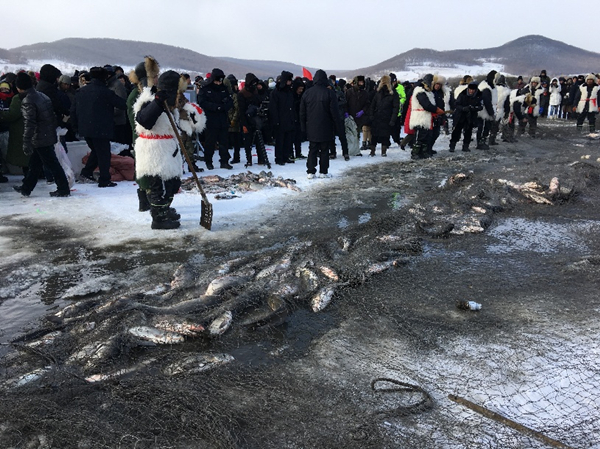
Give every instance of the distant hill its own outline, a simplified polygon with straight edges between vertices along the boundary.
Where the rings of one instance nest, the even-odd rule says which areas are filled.
[[[47,42],[18,47],[10,50],[0,50],[0,59],[16,63],[27,61],[60,61],[72,66],[78,66],[82,68],[105,64],[120,65],[127,69],[133,67],[142,60],[145,55],[152,55],[159,63],[163,69],[168,68],[193,74],[205,74],[217,66],[227,74],[233,73],[238,79],[244,79],[246,73],[252,72],[257,76],[263,78],[280,74],[282,70],[289,70],[296,74],[302,74],[302,66],[289,63],[274,61],[258,61],[212,57],[187,49],[163,44],[104,38],[67,38],[52,42]]]
[[[377,78],[383,74],[394,72],[402,79],[414,79],[428,72],[441,74],[450,77],[469,73],[474,76],[484,74],[493,69],[509,75],[522,75],[526,77],[539,74],[545,68],[550,76],[596,72],[600,71],[600,54],[588,51],[538,35],[529,35],[509,42],[499,47],[483,49],[468,49],[444,51],[416,48],[372,66],[348,71],[334,71],[326,68],[327,73],[334,73],[340,77],[350,78],[359,74]],[[76,68],[87,68],[91,66],[108,64],[121,65],[128,71],[149,54],[158,60],[162,68],[188,72],[192,75],[205,74],[217,66],[227,74],[233,73],[238,79],[243,80],[246,73],[251,72],[262,79],[280,74],[283,69],[298,75],[302,75],[302,66],[293,63],[277,61],[248,60],[225,57],[212,57],[184,48],[155,43],[103,38],[66,38],[54,42],[33,44],[8,50],[0,49],[0,68],[11,70],[27,67],[38,71],[41,63],[50,62],[70,73]],[[307,67],[313,74],[316,69]]]
[[[528,35],[509,42],[499,47],[483,49],[467,49],[444,51],[416,48],[395,56],[376,65],[340,73],[340,76],[352,77],[361,74],[382,74],[392,72],[412,72],[414,68],[418,68],[417,73],[428,69],[432,72],[438,72],[442,74],[450,69],[463,69],[466,74],[470,68],[484,68],[488,65],[498,67],[500,71],[507,74],[528,76],[537,75],[544,68],[550,76],[586,73],[600,71],[600,54],[584,50],[561,42],[537,35]]]

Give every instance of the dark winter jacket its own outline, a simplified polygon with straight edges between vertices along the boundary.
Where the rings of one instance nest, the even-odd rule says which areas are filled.
[[[40,148],[54,145],[57,141],[56,124],[56,119],[52,103],[48,97],[42,93],[36,91],[33,87],[20,94],[22,98],[21,110],[24,121],[23,147],[26,154],[32,154],[34,148]]]
[[[271,91],[269,106],[269,117],[271,125],[278,128],[279,132],[289,132],[294,131],[295,127],[294,100],[294,96],[292,90],[292,85],[288,85],[287,80],[292,81],[293,75],[291,72],[283,71],[279,82],[275,90]]]
[[[469,95],[469,89],[467,88],[462,91],[455,100],[455,105],[453,117],[454,124],[455,126],[460,123],[475,126],[477,122],[478,114],[483,108],[483,104],[481,96],[481,91],[475,90],[473,95]]]
[[[306,90],[302,97],[299,114],[301,130],[306,133],[308,142],[330,142],[334,140],[337,132],[339,134],[343,132],[342,121],[339,112],[338,102],[335,94],[332,90],[328,88],[328,79],[326,74],[323,70],[318,70],[313,77],[313,87]]]
[[[24,123],[21,108],[22,100],[20,95],[16,95],[12,97],[9,109],[5,111],[0,111],[0,123],[8,125],[8,145],[6,157],[7,162],[13,165],[21,167],[27,167],[29,162],[29,157],[23,151],[23,145]]]
[[[228,111],[234,106],[232,98],[224,84],[217,85],[212,82],[211,77],[206,84],[202,86],[198,94],[198,104],[206,112],[207,121],[206,125],[207,129],[228,129],[230,125]]]
[[[372,132],[373,136],[388,137],[391,135],[393,128],[398,117],[398,113],[400,105],[399,97],[389,84],[381,84],[371,104],[369,113],[371,121]]]
[[[359,89],[358,85],[355,85],[346,91],[347,107],[348,113],[354,118],[359,129],[360,129],[364,126],[369,124],[368,112],[370,107],[369,94],[365,89]],[[364,113],[360,118],[355,115],[361,111]]]
[[[120,97],[127,101],[128,95],[127,89],[117,77],[113,75],[106,82],[107,87],[116,94]],[[114,125],[125,125],[127,122],[127,116],[126,111],[116,107],[113,111],[114,117]]]
[[[126,110],[126,100],[117,95],[105,85],[105,83],[98,79],[92,79],[89,83],[78,90],[76,94],[76,100],[71,119],[74,128],[82,137],[110,139],[114,138],[114,109],[118,108],[122,110]]]
[[[60,100],[58,88],[56,82],[51,83],[42,79],[38,83],[35,88],[37,91],[41,92],[47,96],[51,101],[53,106],[53,110],[55,114],[57,124],[62,123],[63,117],[68,116],[70,112],[68,107]]]

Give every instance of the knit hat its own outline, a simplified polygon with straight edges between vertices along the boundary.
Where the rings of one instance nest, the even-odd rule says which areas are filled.
[[[62,74],[60,70],[54,66],[50,64],[46,64],[41,67],[40,72],[40,80],[46,81],[50,83],[54,83]]]
[[[0,90],[3,89],[10,90],[10,85],[6,82],[1,82],[0,85]]]
[[[107,70],[103,67],[91,67],[89,73],[90,79],[98,79],[102,81],[106,81],[108,74]]]
[[[31,78],[27,73],[23,72],[19,72],[16,79],[15,84],[17,88],[22,90],[26,90],[33,87],[33,83]]]
[[[71,77],[67,75],[61,75],[59,79],[59,83],[69,84],[70,86],[71,82]]]
[[[179,85],[180,75],[176,72],[172,70],[169,70],[160,75],[158,82],[158,86],[157,86],[159,90],[169,91],[173,91],[177,92]]]

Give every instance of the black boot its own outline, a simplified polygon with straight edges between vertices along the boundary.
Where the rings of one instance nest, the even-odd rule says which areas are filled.
[[[457,142],[450,142],[449,151],[449,152],[453,152],[455,151],[456,143]]]
[[[153,220],[151,226],[152,229],[159,230],[175,229],[179,227],[180,223],[179,221],[170,219],[168,215],[168,209],[166,206],[164,207],[151,208],[151,213]]]
[[[490,146],[494,146],[498,145],[497,141],[496,140],[496,136],[490,136],[489,140],[489,144]]]
[[[150,204],[147,197],[146,191],[138,188],[137,193],[139,202],[139,206],[138,211],[143,212],[150,210]]]

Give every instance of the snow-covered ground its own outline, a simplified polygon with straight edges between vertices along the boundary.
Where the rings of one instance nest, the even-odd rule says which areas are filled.
[[[154,230],[150,229],[151,219],[149,212],[138,212],[137,185],[133,182],[123,181],[113,188],[99,188],[94,184],[75,184],[69,198],[52,198],[47,194],[55,188],[55,184],[49,185],[42,179],[29,197],[23,197],[11,188],[20,184],[21,176],[8,176],[10,183],[0,184],[0,215],[4,223],[6,217],[39,221],[48,221],[90,235],[90,243],[97,246],[112,245],[133,239],[148,241],[161,237],[181,238],[185,235],[203,233],[203,238],[228,238],[253,222],[254,218],[259,219],[276,210],[277,200],[289,200],[326,183],[335,182],[349,170],[367,164],[385,163],[389,161],[406,160],[410,158],[410,151],[402,151],[395,145],[390,148],[387,158],[381,158],[379,146],[376,157],[369,157],[367,152],[363,157],[353,157],[347,162],[341,156],[341,146],[337,144],[338,157],[330,162],[329,172],[333,178],[323,179],[307,179],[306,160],[297,160],[295,164],[275,165],[272,146],[266,148],[272,165],[270,170],[265,166],[256,165],[256,154],[253,158],[255,165],[244,169],[244,155],[240,164],[235,164],[233,170],[219,169],[217,154],[214,159],[216,170],[201,172],[199,176],[217,175],[223,177],[248,171],[258,173],[263,170],[272,172],[275,177],[294,179],[301,192],[279,187],[270,187],[254,192],[231,192],[241,197],[227,200],[216,200],[213,195],[208,195],[214,213],[212,230],[208,231],[199,226],[201,207],[201,196],[196,190],[182,191],[175,196],[173,205],[181,215],[181,228],[174,230]],[[10,241],[0,240],[0,254],[5,264],[18,255],[21,248],[12,248]],[[70,144],[70,155],[76,174],[81,166],[80,158],[84,153],[85,144]],[[448,147],[444,135],[438,143],[438,147]],[[308,155],[308,143],[304,142],[302,153]],[[185,173],[184,178],[191,177],[190,173]],[[203,162],[198,162],[199,167],[204,167]]]

